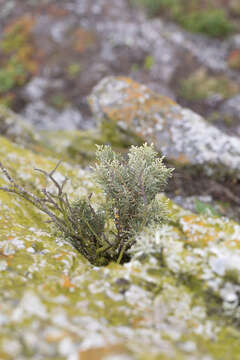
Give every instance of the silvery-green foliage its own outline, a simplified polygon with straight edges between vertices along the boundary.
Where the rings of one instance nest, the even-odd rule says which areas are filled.
[[[41,189],[35,194],[18,184],[12,177],[4,166],[0,162],[0,168],[8,181],[10,186],[0,187],[1,190],[16,194],[28,201],[50,217],[51,221],[64,237],[70,241],[78,251],[88,259],[94,265],[105,265],[112,261],[122,263],[130,258],[128,251],[135,242],[135,235],[146,226],[153,222],[160,224],[165,220],[166,216],[165,204],[156,199],[156,195],[163,190],[173,169],[167,169],[163,163],[163,158],[159,158],[153,147],[145,144],[139,147],[132,146],[126,157],[118,155],[108,146],[99,146],[96,153],[98,164],[94,169],[97,182],[100,184],[105,194],[105,199],[96,210],[91,204],[91,195],[74,202],[70,201],[64,189],[67,179],[60,185],[53,176],[60,163],[49,173],[40,169],[36,169],[50,181],[54,188],[53,192],[46,188]],[[110,233],[107,226],[111,221],[114,228]]]
[[[130,149],[127,157],[120,156],[114,153],[110,146],[99,146],[96,154],[99,164],[96,168],[96,176],[97,180],[105,192],[106,198],[106,203],[109,213],[115,220],[121,244],[126,242],[145,226],[152,222],[157,222],[162,223],[165,219],[166,213],[164,205],[156,200],[156,195],[163,190],[167,183],[168,178],[171,176],[172,170],[167,168],[163,163],[163,158],[159,158],[157,153],[152,146],[145,144],[139,147],[133,146]]]

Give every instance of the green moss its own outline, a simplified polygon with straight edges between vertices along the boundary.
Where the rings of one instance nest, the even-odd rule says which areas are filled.
[[[104,143],[109,143],[114,149],[129,148],[130,145],[141,145],[143,142],[136,134],[128,130],[124,130],[123,128],[119,127],[117,122],[113,120],[112,121],[104,120],[101,123],[100,127],[101,141],[104,145]]]
[[[26,76],[26,73],[22,64],[18,62],[15,58],[11,58],[9,62],[8,63],[7,67],[3,68],[0,68],[0,94],[3,94],[7,92],[13,88],[17,85],[21,85],[22,81],[23,83]]]
[[[181,80],[178,92],[179,96],[189,101],[199,101],[204,100],[213,95],[218,94],[222,96],[225,99],[233,96],[239,92],[239,85],[232,80],[222,75],[217,76],[209,75],[205,69],[201,68],[191,74],[188,78]]]
[[[195,210],[197,214],[200,214],[210,216],[219,216],[219,215],[215,209],[209,204],[207,204],[197,199],[195,201]]]
[[[154,65],[155,61],[154,57],[151,55],[149,55],[145,58],[144,63],[144,69],[149,71],[150,70],[151,70]]]
[[[133,63],[131,66],[131,72],[135,72],[139,71],[140,67],[141,66],[137,63]]]
[[[189,31],[194,32],[203,33],[213,37],[222,37],[226,36],[230,34],[234,31],[235,27],[227,17],[226,13],[221,9],[217,9],[215,10],[210,10],[194,12],[185,17],[185,16],[180,17],[180,22],[183,26],[185,28]]]
[[[220,332],[218,336],[217,340],[210,342],[211,341],[207,342],[201,344],[204,348],[210,352],[214,359],[219,360],[225,359],[238,360],[239,358],[240,349],[239,336],[239,332],[233,328],[229,327],[224,327]]]
[[[240,49],[233,49],[235,50],[231,51],[228,57],[228,65],[232,68],[238,70],[240,70]]]
[[[234,269],[230,269],[226,270],[224,278],[226,282],[228,281],[233,283],[235,284],[239,284],[240,282],[240,278],[238,270]]]
[[[179,0],[131,0],[135,4],[140,4],[146,8],[150,16],[164,15],[171,19],[176,21],[186,29],[192,32],[202,33],[214,37],[223,37],[232,33],[235,29],[235,28],[224,9],[216,9],[211,2],[204,2],[202,3],[198,0],[183,1]]]
[[[140,139],[133,133],[119,129],[116,122],[107,121],[103,121],[100,126],[100,130],[80,131],[70,131],[42,132],[42,136],[44,140],[44,144],[51,150],[60,153],[64,153],[64,157],[68,157],[69,161],[77,161],[82,164],[86,164],[93,161],[95,158],[96,145],[111,144],[114,150],[119,151],[126,151],[131,144],[142,145],[142,140]]]
[[[170,13],[177,14],[180,10],[181,9],[180,2],[179,0],[132,0],[133,3],[142,5],[143,6],[146,8],[149,15],[150,16],[155,16],[160,14],[162,10],[168,10]]]
[[[95,157],[96,145],[100,143],[98,134],[94,132],[90,131],[82,132],[78,131],[80,132],[75,132],[75,136],[69,144],[66,149],[66,153],[72,158],[76,159],[82,163],[90,162],[91,160],[92,162]]]
[[[69,100],[67,98],[65,94],[61,93],[56,93],[50,97],[48,101],[50,105],[54,107],[58,110],[63,110],[63,109],[71,104]]]
[[[69,65],[68,65],[67,69],[67,73],[69,78],[74,78],[82,71],[82,67],[81,64],[77,63],[73,63]]]
[[[195,277],[197,276],[187,273],[183,273],[179,272],[177,276],[177,279],[176,284],[179,285],[181,285],[180,284],[185,286],[188,287],[191,293],[195,293],[197,297],[198,296],[201,295],[201,296],[205,293],[201,290],[203,290],[203,281],[200,280]]]

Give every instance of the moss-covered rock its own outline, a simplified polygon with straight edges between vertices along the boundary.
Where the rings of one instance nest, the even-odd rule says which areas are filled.
[[[101,268],[92,266],[65,240],[58,236],[45,221],[46,217],[23,200],[4,192],[0,192],[0,325],[0,359],[115,359],[116,355],[130,359],[239,359],[239,311],[238,296],[240,285],[239,271],[240,255],[240,225],[223,218],[194,215],[169,202],[169,223],[162,227],[149,228],[139,235],[130,262],[122,266],[113,263]],[[0,137],[0,158],[11,172],[33,190],[44,185],[45,179],[32,170],[37,167],[50,172],[58,160],[51,156],[33,152]],[[92,191],[96,194],[93,198],[97,203],[100,193],[93,181],[91,171],[83,170],[79,165],[63,162],[55,174],[59,181],[66,175],[70,178],[67,188],[71,201]],[[0,174],[0,185],[5,184],[5,178]]]
[[[103,121],[98,128],[85,131],[81,130],[69,131],[65,130],[61,131],[45,131],[41,132],[42,137],[41,141],[49,150],[54,151],[82,164],[87,164],[95,159],[96,145],[110,144],[114,150],[122,152],[127,150],[132,145],[140,145],[143,143],[142,139],[133,132],[119,128],[116,122]]]
[[[46,147],[53,151],[55,151],[63,156],[83,164],[89,163],[95,158],[96,144],[100,144],[100,135],[98,131],[94,129],[95,130],[83,131],[79,130],[71,131],[67,131],[62,130],[56,131],[47,131],[41,132],[43,141]]]

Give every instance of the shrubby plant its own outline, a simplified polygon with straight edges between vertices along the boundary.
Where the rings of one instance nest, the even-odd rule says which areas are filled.
[[[56,192],[50,192],[46,187],[34,194],[18,184],[0,162],[0,168],[9,182],[9,186],[1,186],[0,190],[16,194],[28,201],[50,217],[55,226],[65,238],[69,240],[78,251],[82,254],[93,264],[98,266],[108,264],[111,260],[121,264],[129,259],[128,251],[135,242],[135,235],[146,226],[152,223],[163,223],[166,218],[166,207],[164,203],[157,200],[156,195],[163,190],[174,169],[168,169],[163,163],[163,158],[159,158],[152,146],[145,145],[138,147],[132,145],[126,157],[118,155],[108,146],[98,146],[96,154],[98,164],[93,168],[96,180],[104,191],[105,199],[96,210],[91,203],[92,194],[71,203],[64,189],[67,179],[61,184],[53,177],[60,163],[49,173],[38,169],[54,186]]]
[[[186,1],[180,0],[130,0],[134,4],[139,4],[145,7],[150,16],[156,16],[164,14],[168,18],[177,22],[186,29],[191,32],[202,33],[214,37],[223,37],[229,35],[235,31],[235,27],[224,8],[215,8],[211,1],[206,3],[206,2],[198,0],[190,0]]]
[[[182,26],[189,31],[193,32],[202,33],[214,37],[223,37],[231,34],[234,30],[234,26],[232,22],[228,18],[225,12],[221,9],[215,9],[213,10],[203,10],[191,13],[189,16],[183,17],[179,21]]]

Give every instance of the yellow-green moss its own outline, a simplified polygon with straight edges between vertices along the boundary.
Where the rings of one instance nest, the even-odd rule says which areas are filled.
[[[199,101],[204,100],[211,96],[216,95],[220,95],[224,99],[228,98],[233,96],[239,92],[239,85],[235,82],[221,75],[215,76],[207,74],[205,69],[200,68],[189,76],[187,79],[181,80],[178,92],[181,97],[189,101]]]

